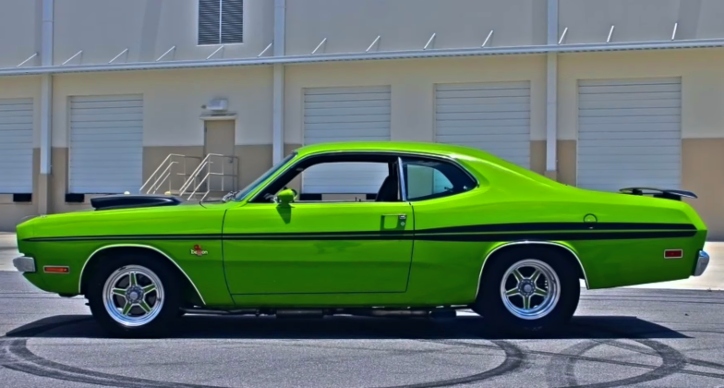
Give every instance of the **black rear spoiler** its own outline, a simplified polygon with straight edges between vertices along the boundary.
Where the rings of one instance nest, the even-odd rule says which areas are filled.
[[[659,198],[671,199],[680,201],[682,197],[691,198],[698,198],[696,194],[692,192],[683,190],[665,189],[642,187],[631,187],[627,188],[623,188],[619,190],[621,193],[633,195],[650,195],[654,197]]]

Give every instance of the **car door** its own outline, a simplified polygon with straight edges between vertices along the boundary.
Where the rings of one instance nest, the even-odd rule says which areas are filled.
[[[287,204],[269,203],[251,203],[228,210],[224,222],[224,263],[228,287],[232,294],[339,294],[362,293],[401,293],[406,291],[413,246],[412,234],[414,222],[411,206],[405,202],[353,202],[292,203]]]

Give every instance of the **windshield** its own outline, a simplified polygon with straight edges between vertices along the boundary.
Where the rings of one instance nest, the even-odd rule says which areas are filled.
[[[294,152],[287,156],[260,176],[255,180],[241,190],[236,194],[234,199],[238,201],[242,200],[261,183],[267,179],[274,174],[290,160],[295,157],[298,153]]]

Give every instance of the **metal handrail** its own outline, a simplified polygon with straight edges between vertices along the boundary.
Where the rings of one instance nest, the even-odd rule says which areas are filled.
[[[165,164],[174,156],[183,156],[185,155],[171,153],[161,162],[157,168],[149,177],[144,183],[139,190],[139,192],[142,192],[143,190]]]
[[[183,195],[190,185],[193,180],[198,177],[201,171],[209,162],[209,158],[213,155],[218,155],[216,154],[207,154],[202,160],[194,171],[190,175],[189,177],[184,183],[179,190],[179,195]]]
[[[223,162],[229,160],[233,162],[238,162],[238,157],[234,156],[212,153],[206,154],[206,156],[195,170],[191,174],[179,191],[179,196],[186,196],[188,192],[188,200],[198,194],[202,194],[201,200],[205,199],[212,191],[211,187],[208,183],[210,176],[221,176],[221,183],[222,191],[231,191],[235,189],[237,180],[236,171],[232,171],[232,173],[227,173],[226,168],[227,163]],[[212,171],[214,163],[211,159],[215,157],[222,159],[221,166],[221,171]],[[232,185],[231,190],[226,189],[226,184],[225,177],[232,177]],[[207,189],[201,193],[200,188],[207,182]],[[205,173],[199,182],[198,179],[205,169]],[[232,163],[236,168],[236,164]]]
[[[174,174],[186,177],[187,175],[187,163],[188,159],[202,159],[198,156],[192,156],[174,153],[171,153],[164,159],[144,183],[139,190],[140,194],[144,192],[147,194],[156,193],[164,183],[168,181],[169,187],[169,191],[172,190],[172,182],[168,179],[174,175],[171,170],[181,162],[177,160],[173,160],[173,158],[181,158],[183,161],[183,170]]]

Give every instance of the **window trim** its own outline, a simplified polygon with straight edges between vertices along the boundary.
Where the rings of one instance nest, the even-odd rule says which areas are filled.
[[[266,183],[262,182],[256,188],[255,192],[247,194],[246,204],[260,203],[256,202],[259,198],[268,188],[294,168],[312,158],[334,155],[346,155],[350,156],[359,155],[365,155],[396,156],[398,164],[398,184],[400,187],[401,202],[410,202],[407,196],[406,188],[404,184],[405,175],[402,165],[402,158],[406,157],[413,158],[419,158],[439,161],[451,164],[460,170],[470,178],[474,184],[470,191],[480,187],[480,182],[470,171],[453,158],[448,156],[418,152],[375,150],[342,150],[340,151],[322,151],[306,155],[296,160],[293,158],[288,161],[287,166],[280,167],[275,174],[267,179]]]

